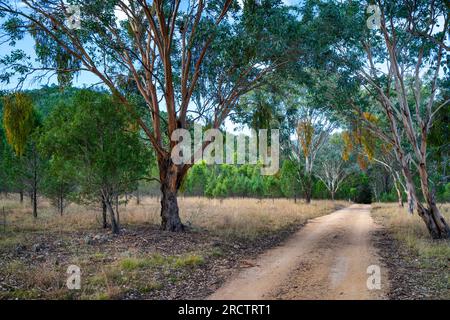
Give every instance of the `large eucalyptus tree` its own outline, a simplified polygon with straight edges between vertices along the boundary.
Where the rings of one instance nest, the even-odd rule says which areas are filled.
[[[161,205],[162,229],[170,231],[183,231],[177,201],[177,192],[191,164],[175,165],[170,156],[177,142],[169,141],[174,131],[180,128],[188,128],[192,119],[199,118],[198,113],[207,114],[212,128],[219,128],[236,104],[241,95],[255,87],[264,76],[286,65],[287,61],[298,56],[293,53],[299,22],[291,9],[284,6],[280,0],[256,1],[244,1],[243,11],[236,0],[172,0],[168,1],[156,0],[94,0],[90,1],[72,0],[64,1],[46,0],[0,1],[0,11],[5,20],[2,30],[4,38],[14,42],[30,33],[35,40],[39,66],[29,62],[23,52],[16,50],[0,61],[10,69],[4,69],[1,80],[8,81],[11,75],[20,73],[24,77],[39,71],[46,77],[56,74],[61,84],[68,84],[76,73],[84,71],[94,74],[118,98],[140,126],[156,153],[162,194]],[[139,108],[131,101],[129,92],[123,89],[125,84],[132,86],[144,101],[144,108]]]
[[[310,22],[312,33],[318,36],[325,30],[335,36],[336,40],[334,44],[329,46],[330,65],[336,66],[338,71],[327,75],[320,85],[324,100],[328,100],[328,105],[338,109],[349,118],[356,119],[386,144],[392,148],[404,179],[408,197],[408,208],[410,212],[416,211],[423,220],[433,238],[450,238],[450,228],[436,204],[431,185],[430,175],[428,141],[435,117],[440,110],[449,104],[449,100],[442,99],[442,80],[448,75],[449,27],[449,18],[448,4],[444,1],[411,0],[391,1],[378,0],[373,3],[331,1],[308,1],[307,10],[315,13]],[[376,116],[380,121],[375,122],[367,116],[367,112]],[[421,187],[415,185],[414,177],[416,173]]]

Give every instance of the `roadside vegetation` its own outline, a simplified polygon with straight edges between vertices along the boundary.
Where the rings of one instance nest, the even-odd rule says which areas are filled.
[[[384,227],[383,231],[377,232],[375,239],[378,246],[380,255],[384,258],[384,262],[389,268],[391,287],[390,298],[411,299],[430,298],[441,299],[450,299],[450,240],[431,240],[425,227],[419,217],[408,214],[404,208],[400,208],[395,204],[384,204],[378,203],[373,205],[372,215],[376,221]],[[450,203],[438,205],[444,216],[448,219],[450,218]]]
[[[102,228],[101,210],[73,204],[67,208],[65,216],[61,217],[47,200],[41,200],[39,208],[40,216],[36,219],[31,216],[32,209],[28,203],[20,204],[18,195],[0,198],[5,207],[7,224],[5,229],[0,230],[0,299],[141,299],[204,298],[220,285],[234,269],[264,250],[278,244],[310,219],[326,214],[348,205],[346,201],[314,201],[308,205],[300,201],[281,199],[234,199],[180,198],[183,219],[189,228],[188,233],[174,234],[159,231],[159,199],[152,197],[143,197],[137,206],[135,198],[119,207],[122,229],[121,236],[115,236]],[[68,266],[74,264],[82,269],[82,289],[78,291],[67,290],[66,283]]]
[[[0,0],[0,215],[1,295],[6,298],[169,298],[202,296],[213,289],[241,259],[277,244],[308,220],[350,203],[395,202],[399,209],[378,204],[374,213],[386,227],[383,237],[392,261],[396,261],[394,243],[417,258],[417,269],[435,270],[440,280],[448,277],[448,240],[450,236],[448,209],[437,204],[450,202],[449,155],[450,92],[449,11],[445,1],[379,1],[373,5],[365,1],[310,0],[302,1],[263,0],[121,1],[112,0],[70,1],[81,15],[68,17],[67,1],[35,0]],[[81,293],[66,292],[60,276],[69,262],[81,266],[86,282]],[[270,176],[260,173],[269,159],[280,168]],[[219,132],[236,140],[224,148]],[[191,148],[178,148],[194,133]],[[213,152],[216,164],[206,163]],[[186,161],[175,161],[181,151]]]

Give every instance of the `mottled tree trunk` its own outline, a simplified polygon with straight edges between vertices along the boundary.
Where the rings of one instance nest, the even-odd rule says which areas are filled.
[[[304,186],[304,192],[305,200],[307,204],[310,204],[312,199],[312,177],[310,176],[306,176],[305,179],[303,186]]]
[[[310,190],[306,191],[305,189],[305,198],[306,204],[310,204],[311,203],[312,195],[311,197],[311,192]]]
[[[446,239],[450,238],[450,228],[437,206],[429,188],[428,181],[428,175],[424,165],[419,166],[419,167],[419,172],[422,192],[426,205],[424,206],[417,196],[412,175],[408,167],[404,166],[402,169],[405,177],[408,193],[408,210],[416,209],[418,214],[424,222],[430,234],[433,239]]]
[[[19,194],[20,196],[20,203],[22,204],[24,200],[24,194],[23,190],[20,190]]]
[[[181,222],[179,215],[179,209],[177,199],[177,190],[173,188],[165,183],[162,183],[161,188],[162,195],[161,202],[161,216],[162,220],[161,225],[162,230],[176,232],[180,232],[184,230],[184,226]]]
[[[116,221],[119,226],[120,226],[120,222],[119,209],[119,195],[116,195],[115,198],[115,205]]]
[[[434,197],[430,189],[428,182],[428,174],[426,169],[425,160],[419,165],[419,172],[421,184],[422,193],[428,208],[424,208],[420,202],[417,203],[418,213],[422,218],[424,220],[431,235],[435,239],[446,239],[450,238],[450,228],[445,220],[436,204]]]
[[[119,196],[117,195],[115,199],[116,211],[116,221],[119,226],[120,226],[120,221],[119,206]]]
[[[429,204],[427,202],[427,209],[420,203],[418,203],[418,208],[417,210],[419,215],[425,223],[429,232],[433,239],[450,239],[450,229],[448,225],[435,203]]]
[[[396,181],[394,181],[394,184],[396,189],[398,200],[398,206],[400,207],[404,207],[403,198],[401,191],[398,185],[398,182]]]
[[[414,115],[408,101],[408,92],[405,85],[405,74],[399,62],[398,52],[394,28],[381,28],[383,33],[391,64],[391,68],[394,78],[395,89],[397,97],[394,102],[384,95],[380,97],[390,123],[396,155],[402,167],[402,172],[405,178],[408,197],[408,209],[411,213],[414,208],[425,223],[432,238],[437,239],[445,239],[450,238],[450,228],[437,207],[429,186],[429,178],[427,168],[427,141],[433,122],[433,107],[438,90],[438,81],[444,49],[444,45],[438,44],[437,53],[434,59],[435,67],[422,63],[423,53],[426,49],[425,44],[420,48],[415,70],[415,75],[413,91],[416,106]],[[410,167],[411,161],[402,147],[403,141],[408,142],[415,158],[421,185],[421,190],[426,206],[418,199]],[[422,80],[422,73],[424,65],[430,69],[434,69],[431,82],[431,93],[427,100],[421,100]],[[401,132],[398,128],[395,112],[396,107],[401,118],[402,130],[407,140],[403,140]],[[419,106],[423,103],[427,105],[425,115],[421,112]],[[430,7],[430,12],[434,12],[434,2]],[[445,33],[441,39],[435,42],[445,41]],[[448,25],[448,20],[446,18],[444,30]],[[408,21],[414,26],[413,19]],[[417,134],[420,128],[420,138]],[[393,34],[388,34],[391,29]],[[414,125],[414,117],[417,121]]]
[[[184,227],[179,216],[179,210],[177,198],[177,193],[181,183],[183,173],[181,172],[179,167],[173,164],[170,160],[160,162],[160,171],[161,193],[162,194],[161,201],[161,229],[167,231],[176,232],[180,232],[184,231]]]
[[[32,203],[33,217],[36,218],[37,218],[38,213],[37,212],[37,192],[36,188],[33,188],[32,195]]]
[[[60,216],[63,216],[64,210],[64,197],[61,192],[59,199],[59,210]]]
[[[108,228],[107,217],[107,208],[106,203],[104,199],[102,199],[102,216],[103,228],[106,229]]]
[[[139,188],[136,192],[136,205],[140,205],[140,193]]]
[[[107,211],[109,212],[111,224],[111,229],[114,234],[119,234],[120,232],[119,224],[117,222],[116,217],[113,206],[110,199],[108,197],[105,202],[106,202]]]

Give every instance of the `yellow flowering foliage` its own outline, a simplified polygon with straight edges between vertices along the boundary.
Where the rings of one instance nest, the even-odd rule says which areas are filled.
[[[314,133],[314,128],[312,124],[310,122],[306,121],[301,121],[303,122],[299,122],[299,124],[297,128],[297,132],[302,149],[305,156],[305,157],[309,156],[309,151],[311,146],[312,140]]]
[[[28,95],[21,93],[16,93],[11,95],[10,95],[3,98],[3,123],[5,130],[7,141],[10,144],[17,156],[23,156],[27,142],[27,141],[34,128],[34,110],[32,100]]]
[[[357,161],[360,168],[365,171],[366,169],[367,171],[368,165],[368,160],[367,162],[366,157],[360,154],[358,154],[357,157]]]
[[[370,130],[363,128],[360,133],[361,137],[360,141],[365,153],[369,160],[369,161],[373,161],[375,154],[376,142],[377,140]],[[377,124],[379,120],[376,116],[368,112],[364,112],[363,116],[366,120],[375,125],[377,125]]]
[[[350,155],[353,149],[353,143],[351,135],[349,132],[343,132],[342,136],[344,143],[344,145],[342,157],[344,161],[348,161],[350,157]]]
[[[381,146],[381,152],[386,155],[388,154],[392,151],[393,147],[394,146],[390,143],[383,143]]]

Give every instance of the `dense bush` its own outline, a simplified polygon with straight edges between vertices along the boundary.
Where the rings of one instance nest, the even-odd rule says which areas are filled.
[[[216,198],[235,197],[277,198],[303,198],[304,194],[300,180],[298,164],[284,157],[280,161],[280,171],[275,176],[261,176],[259,165],[219,165],[209,166],[204,163],[194,165],[190,170],[182,185],[181,193],[187,196],[204,196]],[[59,140],[48,134],[57,130],[56,126],[61,126],[59,137],[68,132],[64,126],[73,122],[74,111],[62,113],[61,104],[67,104],[80,94],[80,89],[71,88],[62,91],[54,87],[47,88],[26,92],[32,98],[36,112],[45,124],[47,133],[37,131],[37,135],[47,135],[47,153],[40,155],[44,163],[38,178],[38,192],[56,203],[61,212],[64,206],[62,199],[63,194],[69,200],[77,200],[70,195],[79,192],[80,188],[73,179],[80,171],[76,164],[61,160],[53,150],[59,146],[53,143]],[[389,174],[372,163],[364,172],[357,168],[352,168],[352,173],[344,181],[336,194],[336,199],[349,200],[362,203],[368,203],[372,201],[397,202],[397,194]],[[30,193],[25,175],[28,158],[18,159],[6,140],[2,121],[0,127],[0,192],[20,192],[26,195]],[[437,165],[435,173],[432,177],[436,199],[440,202],[450,202],[450,183],[441,180],[444,165]],[[127,194],[138,188],[140,194],[159,195],[159,184],[142,179],[139,183],[131,183],[132,187],[126,189]],[[322,181],[313,176],[312,181],[312,199],[330,199],[330,194]],[[149,163],[151,177],[157,177],[156,163]],[[117,162],[117,157],[109,156],[104,159],[106,165]],[[102,119],[102,113],[109,109],[109,105],[103,110],[98,110],[97,118]],[[436,152],[434,161],[444,162]],[[92,132],[88,127],[83,126],[83,132]],[[2,115],[2,99],[0,99],[0,118]],[[87,100],[85,108],[91,110],[90,104]]]

